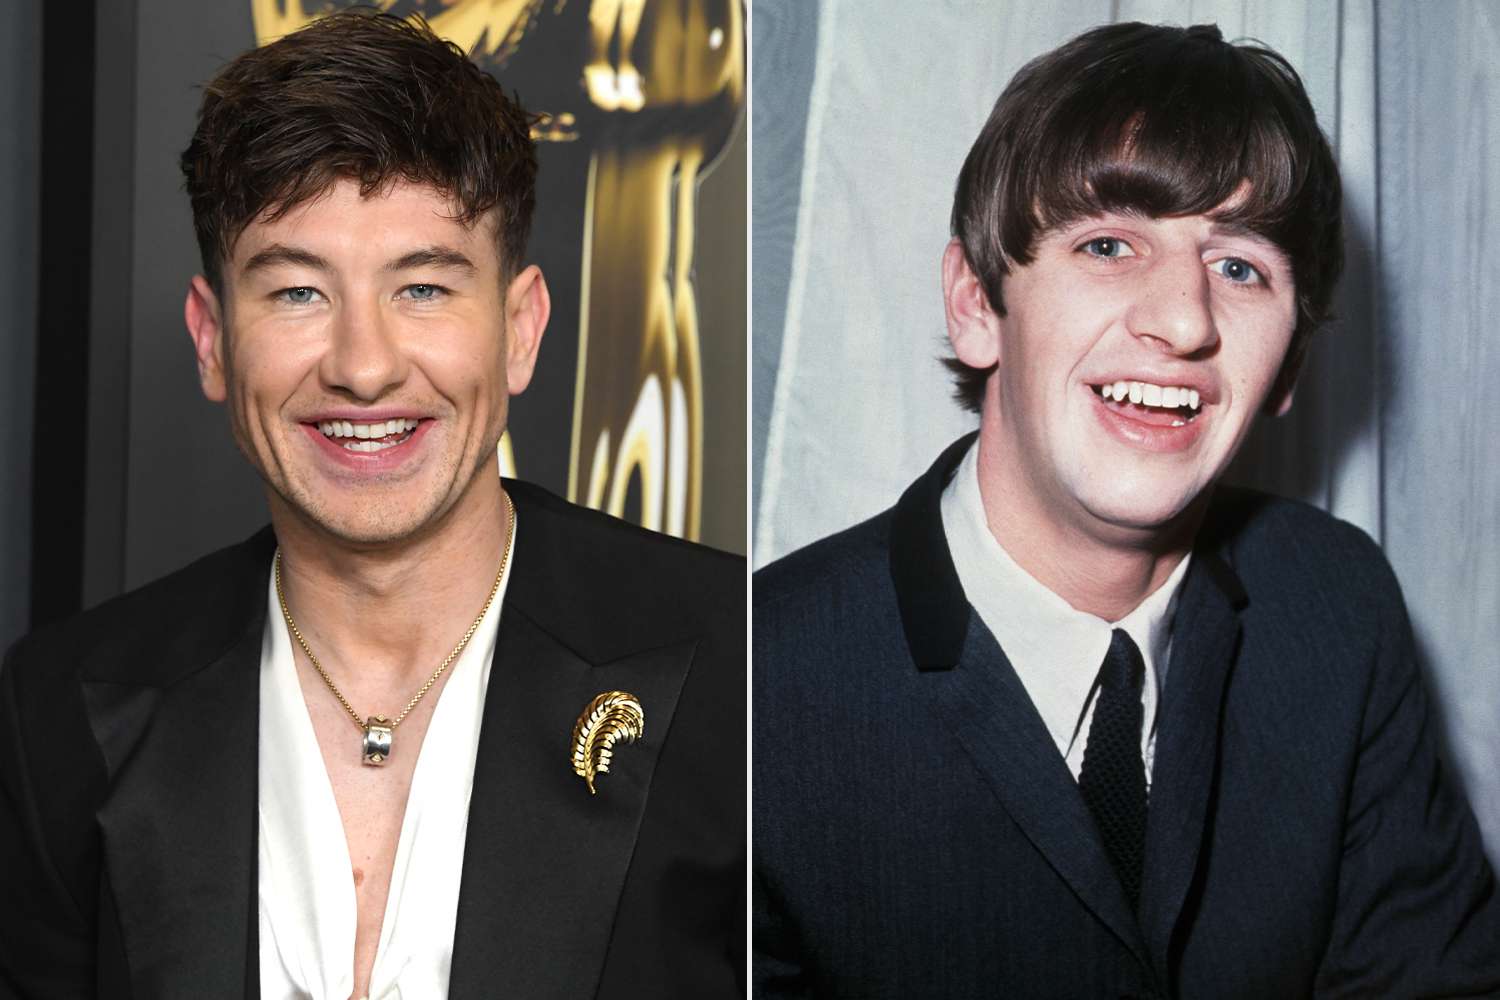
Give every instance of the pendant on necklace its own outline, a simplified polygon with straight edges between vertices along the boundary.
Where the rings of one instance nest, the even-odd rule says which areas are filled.
[[[382,715],[377,715],[368,718],[363,728],[363,764],[382,767],[390,756],[392,740],[392,727],[388,718]]]

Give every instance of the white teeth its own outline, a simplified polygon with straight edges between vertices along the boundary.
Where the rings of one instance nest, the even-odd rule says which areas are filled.
[[[1162,386],[1147,382],[1121,380],[1098,386],[1099,394],[1106,400],[1122,401],[1126,399],[1135,404],[1172,409],[1186,407],[1195,411],[1200,408],[1201,398],[1198,390],[1177,386]]]
[[[343,445],[346,450],[362,452],[376,452],[396,446],[399,442],[395,441],[372,440],[356,440],[348,442]]]
[[[356,440],[343,445],[346,450],[362,452],[376,452],[394,446],[396,442],[385,442],[374,440]]]
[[[320,432],[331,438],[352,438],[362,441],[372,441],[393,435],[414,431],[420,422],[414,418],[395,418],[385,421],[370,423],[357,423],[341,420],[321,421],[318,425]]]

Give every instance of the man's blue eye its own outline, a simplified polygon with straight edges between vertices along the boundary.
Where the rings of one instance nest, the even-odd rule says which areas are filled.
[[[430,300],[436,298],[439,292],[438,286],[427,284],[418,284],[409,286],[408,291],[412,299],[417,300]]]
[[[1094,238],[1086,242],[1081,248],[1084,252],[1096,257],[1111,258],[1134,256],[1134,249],[1126,242],[1116,237],[1105,236]]]
[[[1251,284],[1263,281],[1263,277],[1255,267],[1247,261],[1234,257],[1227,257],[1215,262],[1210,267],[1234,283]]]
[[[311,302],[316,294],[314,290],[308,287],[303,286],[286,289],[283,294],[288,301],[295,304],[307,304]]]

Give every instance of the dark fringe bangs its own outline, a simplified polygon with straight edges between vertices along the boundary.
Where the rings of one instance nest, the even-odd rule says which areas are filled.
[[[1279,54],[1255,44],[1226,44],[1213,24],[1180,28],[1118,23],[1095,29],[1028,63],[1007,86],[966,159],[956,186],[951,227],[998,315],[1005,315],[1001,283],[1012,267],[1031,263],[1036,242],[1046,231],[1103,212],[1131,212],[1157,217],[1209,214],[1257,232],[1279,247],[1291,262],[1298,298],[1298,323],[1287,364],[1292,375],[1314,327],[1325,321],[1342,263],[1341,187],[1336,166],[1296,71]],[[987,373],[951,365],[958,377],[957,397],[977,411]]]

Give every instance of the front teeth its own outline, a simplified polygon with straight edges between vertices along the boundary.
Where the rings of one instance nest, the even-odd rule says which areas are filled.
[[[1128,399],[1131,403],[1156,407],[1175,408],[1186,406],[1195,411],[1200,408],[1200,395],[1198,391],[1184,387],[1165,387],[1150,383],[1122,380],[1100,386],[1098,391],[1107,400],[1111,399],[1122,401]]]
[[[410,418],[398,418],[385,421],[370,423],[353,423],[349,421],[323,421],[318,425],[322,433],[330,437],[353,437],[361,439],[381,438],[393,434],[414,430],[418,425],[418,420]]]
[[[354,439],[343,444],[344,448],[351,451],[372,452],[393,446],[397,442],[379,440],[390,436],[410,432],[418,427],[418,420],[413,418],[396,418],[387,421],[358,423],[337,420],[320,422],[319,429],[326,436],[333,439],[348,438]]]

